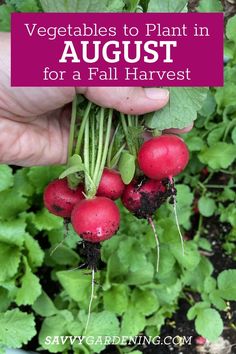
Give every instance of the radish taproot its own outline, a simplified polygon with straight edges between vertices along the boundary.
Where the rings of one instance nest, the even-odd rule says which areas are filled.
[[[120,175],[117,171],[111,169],[105,168],[103,172],[97,192],[96,196],[103,196],[109,198],[113,200],[120,198],[124,190],[125,186]]]
[[[138,163],[140,168],[144,174],[150,178],[160,180],[164,178],[171,178],[177,175],[182,172],[188,163],[189,159],[189,153],[186,145],[183,140],[175,135],[160,135],[162,136],[155,137],[145,142],[141,147],[138,154]]]
[[[51,182],[47,186],[44,191],[44,206],[48,209],[50,213],[65,218],[70,218],[73,209],[76,203],[84,199],[83,189],[83,185],[81,184],[75,189],[71,189],[69,186],[66,178],[62,179],[57,179]]]
[[[71,221],[74,229],[78,235],[80,235],[83,240],[88,241],[92,243],[96,243],[104,241],[108,239],[114,235],[118,231],[120,222],[120,215],[119,210],[115,203],[112,200],[105,197],[93,197],[95,198],[82,200],[81,202],[77,203],[73,210],[71,217]]]

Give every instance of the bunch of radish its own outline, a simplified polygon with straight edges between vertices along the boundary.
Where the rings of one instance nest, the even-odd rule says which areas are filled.
[[[92,288],[91,301],[94,293],[94,273],[96,269],[96,261],[93,261],[93,255],[97,252],[98,244],[110,238],[117,233],[120,223],[120,216],[119,209],[115,201],[120,198],[125,208],[138,218],[146,219],[152,228],[154,233],[157,245],[157,272],[159,265],[159,242],[153,219],[153,215],[162,204],[167,201],[173,204],[174,212],[183,248],[183,241],[178,222],[176,210],[176,191],[173,178],[184,170],[189,160],[189,153],[186,145],[180,137],[171,134],[155,136],[144,142],[145,122],[136,116],[124,115],[109,109],[101,108],[87,101],[78,102],[78,97],[73,101],[70,135],[68,150],[68,163],[65,170],[57,180],[51,182],[46,188],[44,194],[44,205],[51,213],[64,218],[65,223],[71,223],[75,231],[82,240],[83,246],[87,251],[87,264],[92,270]],[[91,309],[90,301],[89,316]]]

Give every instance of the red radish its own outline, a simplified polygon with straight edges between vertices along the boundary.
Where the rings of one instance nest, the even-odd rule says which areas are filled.
[[[119,228],[120,218],[119,210],[115,203],[112,200],[105,197],[96,197],[92,199],[87,199],[77,203],[72,213],[71,218],[72,224],[76,232],[85,240],[93,243],[97,243],[108,239],[117,232],[118,228]]]
[[[204,337],[200,336],[196,337],[195,340],[196,344],[201,346],[205,345],[206,341],[206,339]]]
[[[138,154],[138,160],[139,166],[143,173],[150,178],[160,180],[164,178],[171,178],[177,175],[184,170],[189,160],[189,153],[186,145],[183,140],[175,135],[162,135],[145,142],[141,147]]]
[[[73,209],[76,203],[84,199],[83,190],[83,185],[80,184],[75,190],[71,189],[68,185],[66,178],[60,179],[55,180],[48,184],[44,192],[44,204],[47,209],[53,214],[65,218],[70,218]]]
[[[171,195],[172,191],[169,190],[166,183],[164,181],[160,181],[149,179],[145,177],[141,177],[141,178],[134,180],[126,187],[122,197],[122,201],[124,206],[138,218],[143,218],[147,219],[152,228],[155,237],[157,249],[157,259],[156,270],[158,271],[159,267],[160,247],[158,237],[154,223],[152,217],[154,213],[167,198]]]
[[[120,198],[124,190],[125,186],[123,182],[119,173],[119,172],[115,171],[111,169],[105,168],[103,172],[102,176],[97,192],[97,196],[103,196],[109,198],[113,200]]]
[[[142,177],[139,179],[133,180],[130,184],[126,186],[122,198],[122,202],[124,206],[138,218],[145,218],[147,219],[152,216],[157,209],[166,199],[170,196],[167,190],[167,186],[164,185],[162,181],[159,181]]]

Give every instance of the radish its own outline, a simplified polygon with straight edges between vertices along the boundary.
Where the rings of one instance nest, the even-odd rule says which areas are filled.
[[[186,145],[182,139],[174,135],[162,135],[145,142],[141,147],[138,154],[138,160],[139,166],[143,173],[150,178],[160,180],[164,178],[171,178],[177,175],[182,172],[188,163],[189,159],[189,153]]]
[[[174,185],[173,176],[175,176],[182,172],[188,163],[189,159],[189,153],[186,145],[182,139],[175,135],[162,135],[145,142],[141,147],[138,154],[138,161],[140,169],[144,172],[144,174],[151,178],[159,180],[159,179],[168,178],[170,182],[171,189],[174,193]],[[183,237],[179,225],[176,207],[176,197],[173,192],[173,208],[178,232],[180,236],[183,254],[184,254],[184,248]]]
[[[71,217],[72,224],[76,232],[86,241],[93,243],[97,243],[108,239],[117,232],[119,227],[120,219],[119,209],[113,201],[105,197],[93,197],[95,198],[83,200],[77,204],[73,210]]]
[[[60,179],[55,180],[48,184],[48,185],[44,191],[44,204],[47,209],[53,214],[65,218],[70,218],[73,209],[76,203],[84,199],[83,190],[83,185],[81,184],[74,190],[69,187],[68,183],[66,178]]]
[[[105,168],[103,172],[97,192],[96,196],[103,196],[109,198],[113,200],[120,198],[124,190],[125,186],[121,178],[120,174],[116,171],[111,169]]]
[[[147,219],[153,215],[154,213],[160,206],[170,195],[165,184],[161,181],[141,177],[141,178],[133,180],[130,184],[126,186],[124,192],[122,196],[122,202],[125,207],[138,218],[145,218]]]
[[[138,218],[143,218],[147,219],[152,228],[155,237],[156,243],[157,255],[157,259],[156,270],[158,271],[159,267],[160,247],[158,237],[154,223],[152,217],[154,213],[166,200],[172,193],[167,187],[166,181],[160,181],[144,178],[146,177],[141,177],[140,179],[132,181],[125,189],[122,198],[123,205]]]

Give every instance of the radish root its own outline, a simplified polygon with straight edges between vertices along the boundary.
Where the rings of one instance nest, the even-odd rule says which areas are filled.
[[[155,237],[156,242],[157,258],[156,269],[157,273],[159,271],[160,255],[160,245],[156,229],[152,218],[150,217],[149,216],[148,221],[151,226]]]
[[[96,270],[92,269],[92,275],[91,292],[90,301],[88,311],[88,315],[86,324],[85,329],[85,335],[86,335],[90,320],[91,314],[91,310],[94,296],[95,284],[95,271]]]

